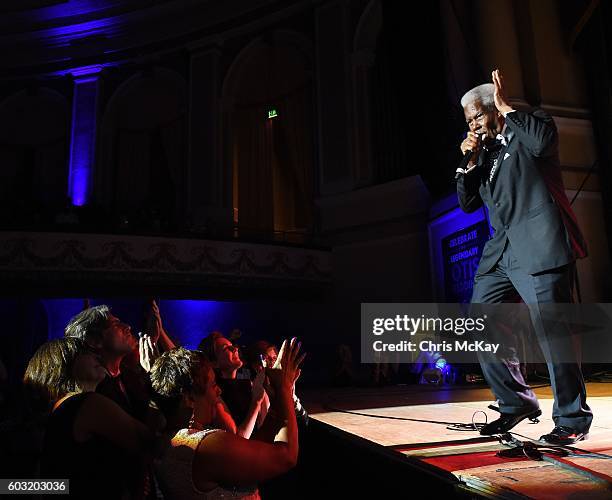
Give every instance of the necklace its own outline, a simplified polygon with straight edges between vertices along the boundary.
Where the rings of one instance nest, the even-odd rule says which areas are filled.
[[[194,415],[193,414],[189,422],[188,427],[190,430],[199,431],[204,430],[206,427],[202,423],[197,420],[196,419]]]

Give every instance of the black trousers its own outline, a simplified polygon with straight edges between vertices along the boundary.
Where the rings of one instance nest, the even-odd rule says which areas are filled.
[[[571,427],[579,432],[588,432],[593,416],[586,402],[586,390],[580,365],[579,354],[572,340],[572,336],[567,323],[543,321],[539,304],[572,303],[575,263],[534,275],[527,274],[520,266],[508,241],[499,262],[486,274],[476,275],[471,304],[491,304],[515,301],[519,296],[527,306],[537,339],[548,366],[554,399],[553,418],[555,425]],[[522,413],[530,409],[537,409],[539,405],[536,396],[526,383],[520,369],[520,363],[513,351],[506,350],[504,355],[501,350],[496,354],[485,352],[477,353],[485,378],[499,402],[501,412],[511,414]]]

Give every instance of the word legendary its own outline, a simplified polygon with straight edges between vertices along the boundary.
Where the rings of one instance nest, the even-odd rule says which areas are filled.
[[[453,342],[445,341],[438,343],[428,340],[424,340],[420,342],[408,341],[403,341],[396,343],[386,343],[380,340],[373,342],[373,350],[376,352],[414,352],[418,351],[427,352],[488,352],[497,353],[500,344],[496,343],[488,343],[482,340],[476,341],[457,340]]]

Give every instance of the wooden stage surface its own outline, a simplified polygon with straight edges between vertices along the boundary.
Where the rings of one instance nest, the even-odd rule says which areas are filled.
[[[339,388],[305,392],[302,398],[313,419],[386,448],[411,457],[453,474],[466,490],[491,498],[578,499],[612,499],[612,384],[590,382],[587,386],[588,403],[595,415],[589,439],[573,446],[577,450],[564,458],[546,452],[542,461],[526,458],[501,458],[496,456],[497,451],[511,448],[492,438],[484,437],[474,430],[463,431],[449,430],[441,424],[403,420],[410,419],[455,423],[485,422],[484,410],[489,422],[499,415],[486,407],[493,403],[490,389],[464,386],[441,387],[422,385],[398,386],[382,388]],[[543,414],[538,425],[524,421],[511,431],[536,441],[554,427],[551,417],[553,403],[550,386],[535,388]],[[365,415],[392,417],[397,419],[378,418]]]

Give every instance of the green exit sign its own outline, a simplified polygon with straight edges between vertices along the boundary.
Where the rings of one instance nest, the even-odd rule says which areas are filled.
[[[273,108],[268,110],[268,119],[270,119],[278,117],[278,113],[276,109]]]

